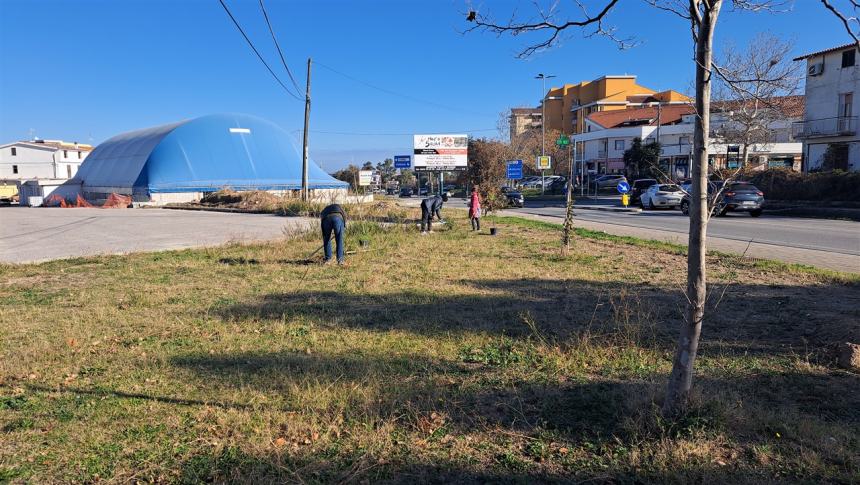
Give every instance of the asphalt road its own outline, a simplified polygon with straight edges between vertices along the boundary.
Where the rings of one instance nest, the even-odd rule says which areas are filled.
[[[305,231],[314,226],[312,220],[305,218],[290,218],[259,214],[244,214],[158,209],[34,208],[14,207],[0,207],[0,263],[23,263],[101,254],[122,254],[141,251],[155,251],[219,245],[230,242],[245,242],[280,239],[292,233]]]
[[[744,213],[712,218],[708,228],[710,248],[759,258],[773,259],[850,272],[860,273],[860,222],[837,220],[803,218],[768,215],[766,211],[760,218],[753,218]],[[677,210],[660,210],[632,213],[577,209],[575,217],[577,226],[606,231],[610,233],[687,244],[689,219]],[[559,222],[564,216],[563,202],[537,202],[527,201],[526,207],[503,211],[509,215],[522,215]],[[448,204],[452,207],[465,207],[464,199],[452,199]]]

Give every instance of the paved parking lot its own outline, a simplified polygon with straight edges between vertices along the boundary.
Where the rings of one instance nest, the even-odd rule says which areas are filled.
[[[92,209],[30,208],[14,207],[0,207],[0,262],[23,263],[101,254],[122,254],[132,252],[166,250],[218,245],[234,241],[246,242],[277,239],[313,227],[312,220],[305,218],[288,218],[271,215],[226,213],[159,209]]]

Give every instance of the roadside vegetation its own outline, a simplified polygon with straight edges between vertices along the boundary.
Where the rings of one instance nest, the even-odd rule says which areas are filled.
[[[58,261],[0,269],[0,482],[140,482],[357,483],[564,482],[855,482],[860,480],[860,376],[835,367],[831,344],[860,340],[857,277],[718,254],[709,255],[710,293],[691,406],[678,420],[663,420],[660,410],[684,306],[685,248],[580,230],[569,256],[559,255],[560,225],[497,217],[498,236],[472,234],[462,212],[449,210],[451,225],[423,238],[411,223],[381,225],[357,216],[348,226],[349,267],[321,266],[307,260],[319,244],[317,233],[276,243]],[[394,209],[404,221],[417,217],[416,209]]]

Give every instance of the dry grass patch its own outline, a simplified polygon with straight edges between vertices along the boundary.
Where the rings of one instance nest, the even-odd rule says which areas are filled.
[[[322,266],[305,262],[318,244],[315,234],[277,243],[74,260],[0,269],[0,482],[154,481],[171,482],[445,482],[566,481],[647,482],[857,481],[860,467],[858,375],[835,369],[826,348],[832,341],[860,339],[856,284],[848,277],[768,266],[719,255],[712,256],[713,296],[704,332],[696,398],[689,414],[675,422],[662,422],[657,412],[683,302],[684,255],[675,247],[581,232],[572,255],[559,256],[557,227],[503,219],[501,237],[472,234],[460,212],[451,211],[453,226],[428,237],[419,236],[411,224],[350,223],[348,241],[350,268]],[[416,212],[384,206],[366,214],[365,220],[396,209],[405,221]]]

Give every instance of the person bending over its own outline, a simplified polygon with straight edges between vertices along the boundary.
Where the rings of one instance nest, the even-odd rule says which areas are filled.
[[[323,209],[321,213],[321,226],[323,239],[324,257],[324,263],[330,262],[332,257],[332,252],[330,243],[333,233],[335,239],[337,260],[338,264],[344,265],[344,233],[346,225],[346,214],[342,207],[338,204],[331,204]]]
[[[421,224],[421,230],[422,234],[432,233],[432,220],[435,215],[440,221],[442,220],[441,211],[444,202],[447,202],[448,198],[447,195],[437,196],[429,197],[423,200],[421,204],[422,215]]]

